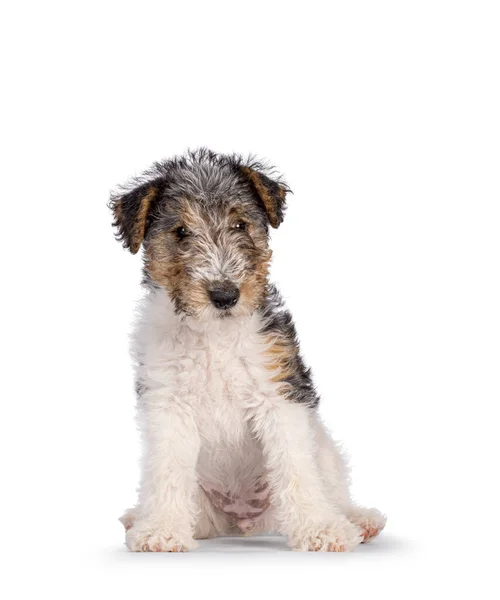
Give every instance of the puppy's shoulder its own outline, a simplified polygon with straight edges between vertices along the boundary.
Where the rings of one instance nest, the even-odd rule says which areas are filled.
[[[266,353],[267,364],[272,372],[272,380],[280,385],[281,392],[289,400],[305,404],[312,407],[316,407],[319,401],[312,379],[311,370],[307,367],[301,355],[298,337],[291,313],[286,307],[280,293],[274,285],[270,285],[265,301],[260,309],[260,313],[262,325],[259,333],[264,339],[266,346]]]

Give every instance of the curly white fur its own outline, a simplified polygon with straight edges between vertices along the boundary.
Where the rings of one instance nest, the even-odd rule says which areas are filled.
[[[286,535],[294,550],[347,551],[378,533],[385,525],[385,518],[373,509],[360,509],[351,504],[345,465],[341,455],[322,424],[315,409],[285,399],[266,364],[264,338],[259,334],[262,324],[260,315],[203,321],[176,314],[165,290],[153,290],[143,302],[140,319],[133,342],[139,388],[138,417],[144,445],[144,454],[138,504],[122,517],[128,549],[135,551],[184,551],[196,547],[195,539],[235,533],[238,525],[243,532],[273,531]],[[209,496],[210,490],[220,498],[240,498],[257,485],[269,487],[269,507],[257,516],[239,515],[236,521],[227,513],[214,505]]]

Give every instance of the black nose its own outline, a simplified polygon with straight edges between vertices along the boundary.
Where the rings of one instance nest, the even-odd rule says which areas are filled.
[[[209,297],[215,307],[219,309],[228,309],[234,306],[238,301],[240,293],[237,287],[232,284],[222,284],[209,290]]]

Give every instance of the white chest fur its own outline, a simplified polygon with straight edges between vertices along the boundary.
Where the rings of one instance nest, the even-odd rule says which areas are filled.
[[[259,514],[267,507],[264,490],[265,483],[260,446],[251,434],[249,423],[252,404],[277,397],[276,385],[271,380],[264,353],[265,343],[259,331],[262,324],[258,314],[245,318],[230,318],[204,323],[176,315],[166,293],[159,291],[150,294],[143,304],[133,346],[136,356],[138,381],[146,391],[139,403],[139,412],[143,403],[161,403],[163,397],[187,407],[193,411],[200,439],[200,448],[197,471],[200,483],[220,508],[241,518]]]

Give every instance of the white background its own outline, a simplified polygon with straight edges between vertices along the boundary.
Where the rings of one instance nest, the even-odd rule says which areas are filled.
[[[2,476],[1,581],[7,598],[216,598],[233,596],[245,598],[385,598],[498,597],[498,404],[500,399],[499,168],[500,161],[499,4],[485,1],[275,2],[52,2],[4,2],[0,25],[1,74],[2,390],[0,429]],[[313,366],[325,420],[350,452],[356,500],[387,512],[388,526],[380,538],[348,555],[290,553],[272,540],[203,546],[205,552],[182,555],[137,555],[126,552],[119,514],[134,502],[139,450],[133,417],[134,395],[127,340],[135,300],[139,297],[140,257],[127,254],[113,239],[107,203],[109,189],[161,158],[203,145],[218,151],[254,152],[280,167],[293,190],[285,223],[273,236],[275,258],[272,273],[295,316],[307,362]]]

